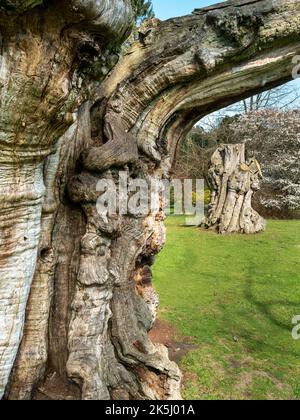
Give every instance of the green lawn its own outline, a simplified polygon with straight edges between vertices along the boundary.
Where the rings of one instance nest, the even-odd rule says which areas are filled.
[[[180,335],[192,337],[198,349],[190,352],[181,362],[181,367],[185,373],[183,396],[188,399],[300,399],[300,341],[293,340],[291,334],[293,316],[300,315],[300,221],[269,221],[266,233],[253,236],[238,235],[230,236],[219,236],[214,233],[195,228],[183,226],[184,218],[170,216],[167,221],[168,237],[167,244],[154,266],[154,283],[160,295],[161,303],[159,317],[172,323]]]

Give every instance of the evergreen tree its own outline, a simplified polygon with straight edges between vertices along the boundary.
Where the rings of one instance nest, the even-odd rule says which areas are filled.
[[[142,23],[145,19],[153,18],[155,15],[154,13],[152,1],[138,0],[132,0],[132,6],[134,11],[134,15],[135,19],[138,24]]]

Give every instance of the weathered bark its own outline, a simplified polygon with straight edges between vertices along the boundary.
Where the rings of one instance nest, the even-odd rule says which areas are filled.
[[[34,7],[43,2],[1,1],[0,16],[1,37],[0,102],[0,139],[1,155],[0,160],[1,186],[0,222],[1,230],[0,243],[1,247],[0,262],[0,397],[2,396],[10,374],[23,333],[25,310],[36,266],[41,228],[41,216],[43,221],[41,255],[29,307],[36,307],[27,315],[30,320],[28,327],[29,335],[24,337],[25,354],[31,353],[30,346],[43,362],[46,357],[45,339],[40,341],[40,337],[46,337],[47,319],[45,315],[50,304],[53,250],[51,244],[52,220],[58,204],[55,200],[57,192],[55,184],[59,157],[45,159],[55,151],[59,139],[73,121],[73,113],[84,100],[93,88],[92,78],[94,69],[90,67],[97,56],[100,68],[108,66],[103,75],[99,71],[96,78],[100,81],[108,71],[112,56],[109,45],[113,36],[118,43],[130,26],[130,1],[117,0],[113,9],[109,1],[95,2],[68,2],[54,1],[47,7]],[[27,387],[31,390],[31,383],[36,381],[28,377],[32,363],[36,369],[37,361],[24,356],[25,370],[20,369]],[[42,307],[37,304],[42,296]],[[42,335],[38,335],[38,330],[43,328]],[[46,185],[46,201],[43,200]]]
[[[265,221],[252,207],[252,199],[254,192],[259,190],[262,174],[259,163],[254,159],[246,161],[244,144],[227,144],[219,147],[213,155],[211,159],[211,165],[209,171],[209,176],[211,192],[211,202],[209,208],[208,216],[204,223],[205,228],[216,229],[220,234],[233,233],[240,233],[251,234],[260,232],[265,230]]]
[[[165,399],[179,397],[180,373],[176,365],[168,360],[167,350],[151,343],[147,334],[152,325],[157,299],[151,285],[150,269],[156,253],[160,251],[165,239],[162,208],[146,217],[133,214],[104,218],[96,211],[98,178],[118,179],[119,170],[126,172],[130,179],[138,177],[149,181],[167,177],[178,142],[201,116],[232,102],[289,80],[292,72],[291,58],[300,51],[300,1],[236,1],[197,11],[192,15],[164,22],[152,20],[143,27],[138,41],[134,42],[115,66],[115,48],[130,26],[130,1],[66,1],[60,0],[38,7],[37,2],[26,12],[26,1],[2,1],[0,9],[2,60],[0,75],[1,97],[0,136],[1,227],[0,284],[0,393],[11,399],[48,398],[70,399],[131,398]],[[27,300],[25,329],[23,326]]]

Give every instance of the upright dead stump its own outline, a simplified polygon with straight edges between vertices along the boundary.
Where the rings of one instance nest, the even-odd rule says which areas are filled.
[[[252,207],[252,198],[254,193],[260,189],[260,182],[262,178],[262,174],[260,166],[256,159],[252,158],[246,161],[244,144],[228,144],[219,146],[211,159],[211,166],[209,170],[210,187],[212,192],[211,201],[209,208],[208,216],[204,223],[205,228],[217,230],[220,234],[235,233],[243,233],[248,234],[257,233],[265,230],[266,222]]]

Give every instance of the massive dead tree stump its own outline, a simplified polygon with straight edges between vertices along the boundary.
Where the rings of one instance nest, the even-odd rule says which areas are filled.
[[[248,234],[262,232],[265,228],[265,221],[252,207],[252,198],[254,193],[259,190],[262,174],[259,163],[255,159],[245,160],[245,144],[227,144],[219,147],[213,155],[211,159],[211,166],[209,170],[209,177],[211,189],[211,202],[209,208],[208,216],[204,224],[205,228],[216,229],[220,234],[231,233],[244,233]]]
[[[164,399],[179,398],[180,373],[176,365],[170,362],[165,348],[150,341],[147,335],[153,324],[157,299],[151,283],[151,266],[165,239],[162,207],[145,215],[133,213],[104,218],[96,211],[97,180],[106,178],[118,181],[120,171],[126,172],[129,179],[142,179],[148,182],[168,178],[178,143],[198,119],[210,112],[240,99],[290,80],[292,72],[292,58],[300,52],[300,2],[296,0],[231,1],[196,11],[191,15],[166,21],[151,20],[141,29],[139,39],[123,49],[122,57],[118,57],[119,48],[132,26],[131,0],[67,1],[31,1],[0,1],[0,67],[0,318],[0,397],[12,399],[48,398],[57,399]]]

